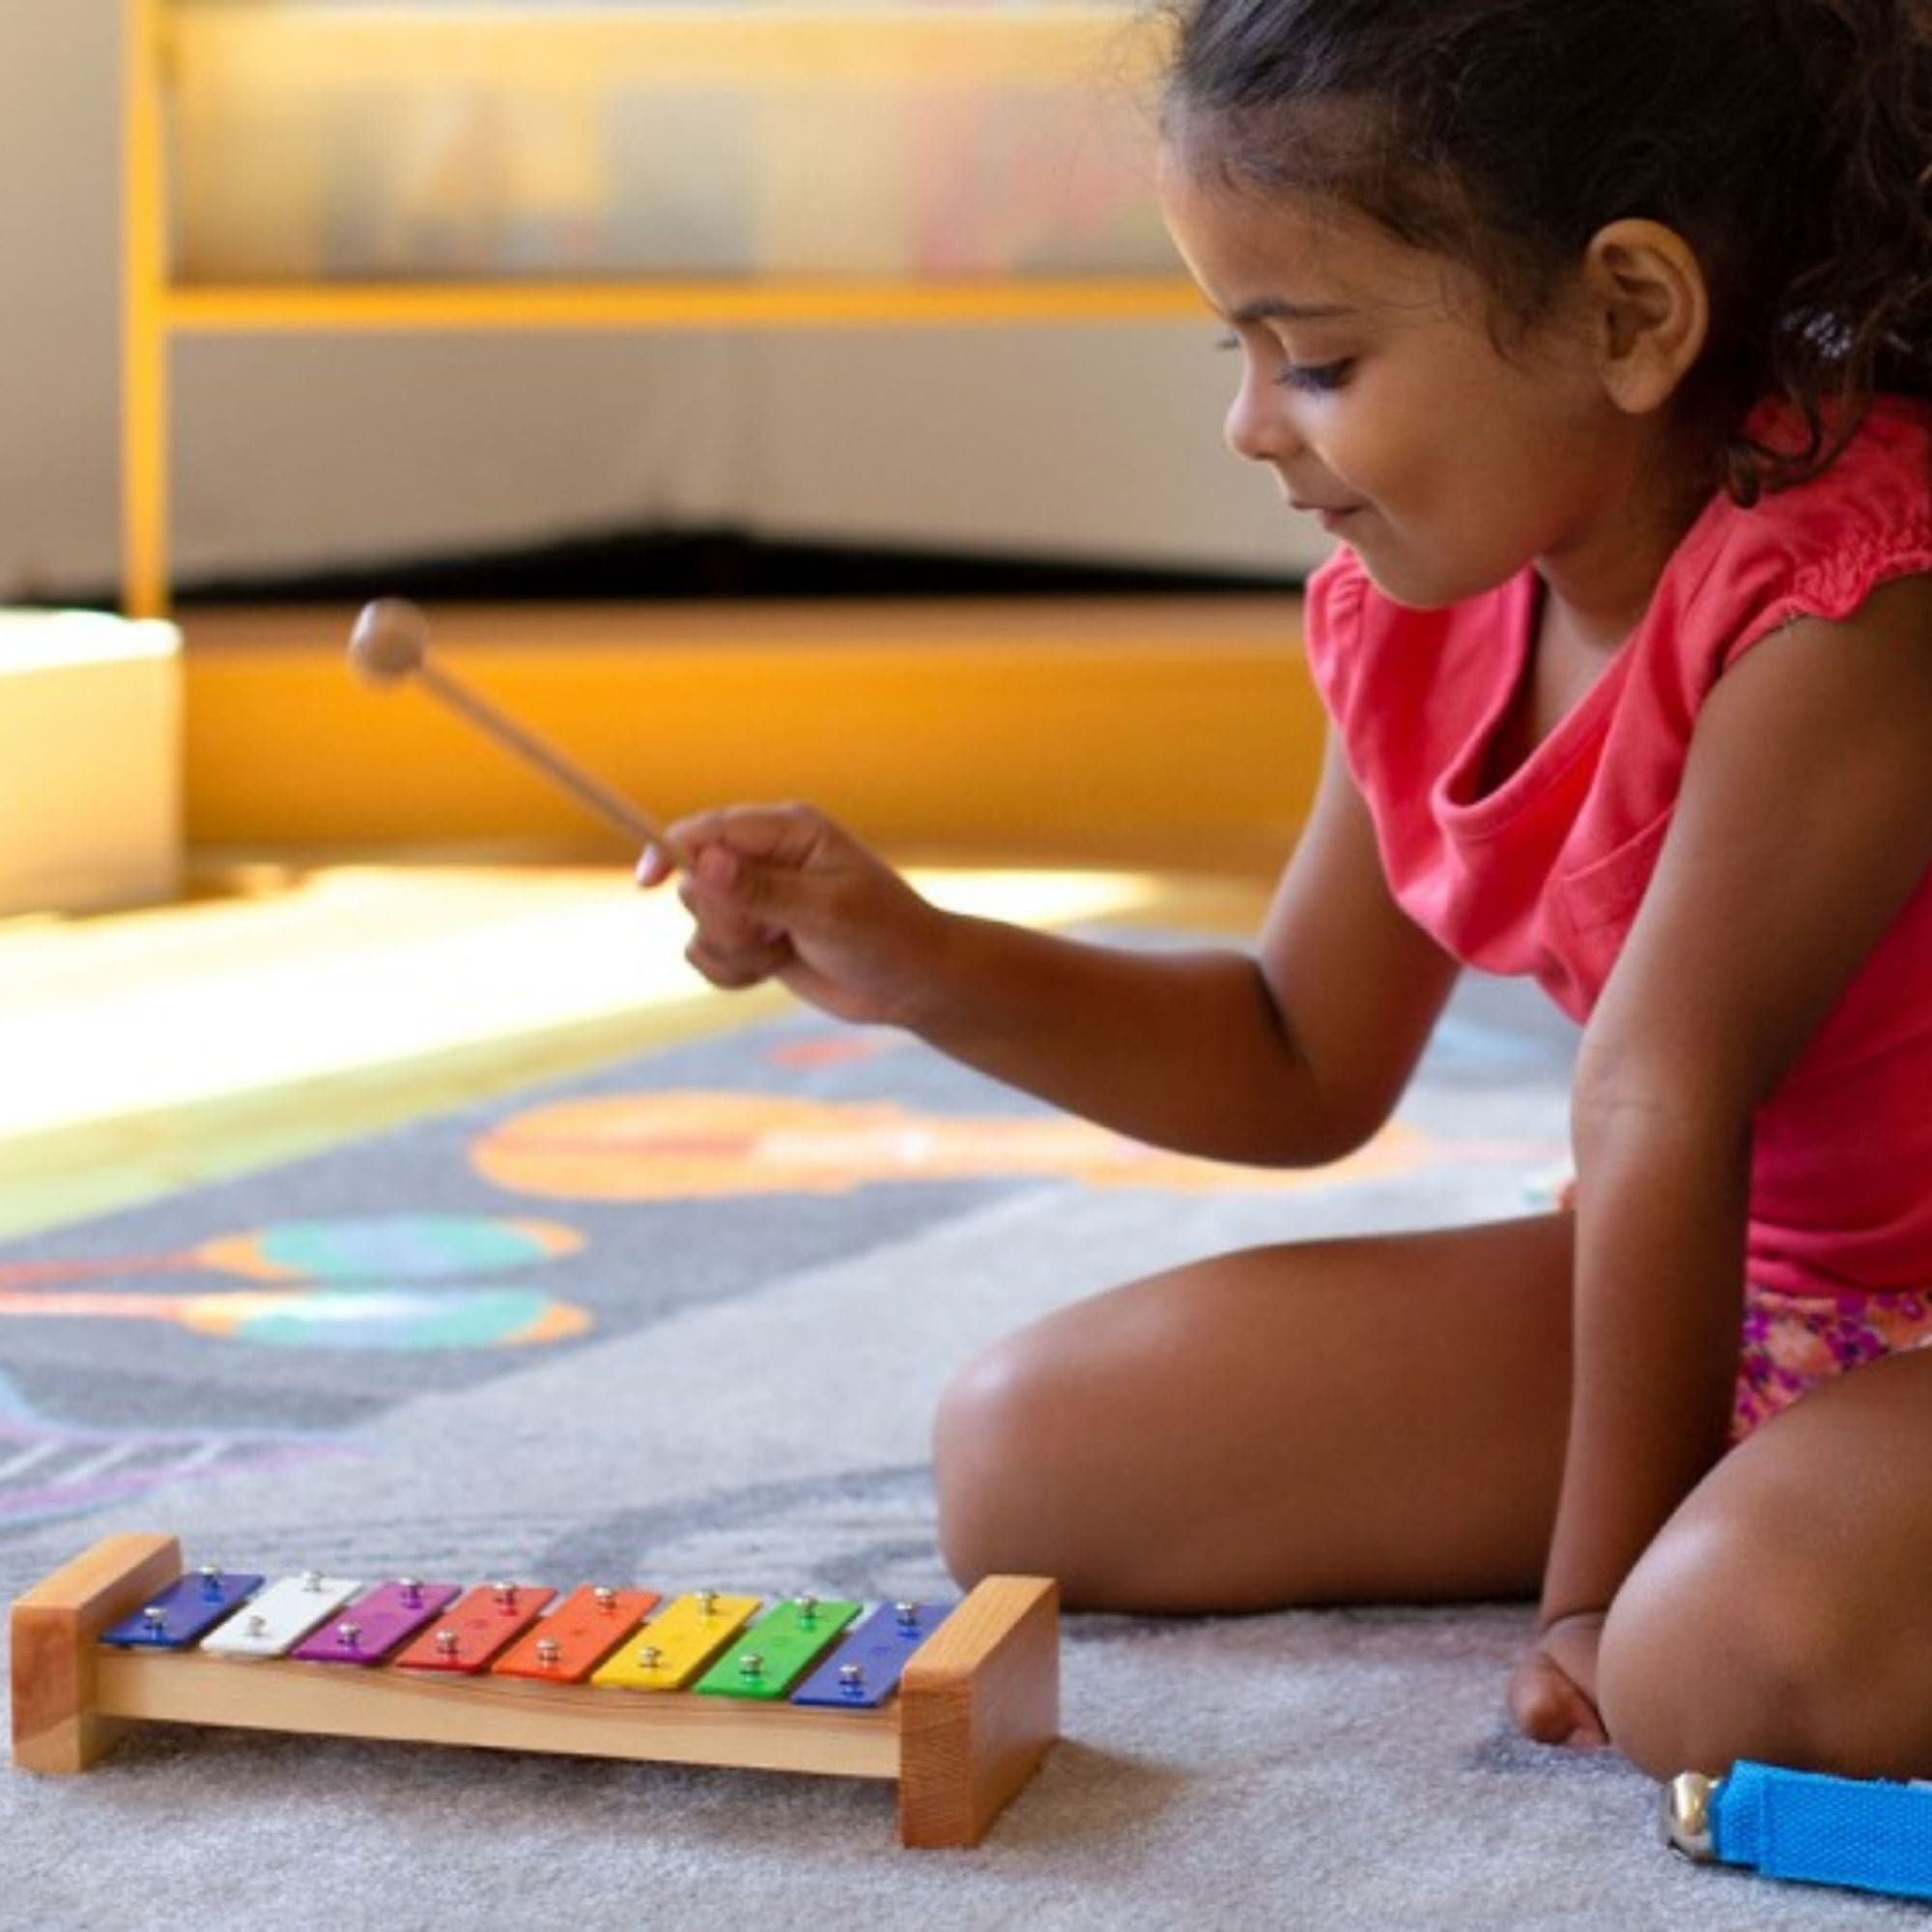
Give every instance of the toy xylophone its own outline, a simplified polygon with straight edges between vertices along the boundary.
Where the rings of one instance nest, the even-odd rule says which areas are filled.
[[[986,1577],[953,1607],[757,1599],[707,1591],[667,1600],[647,1590],[588,1586],[562,1593],[532,1584],[360,1583],[313,1572],[277,1579],[210,1568],[186,1572],[177,1539],[127,1534],[106,1539],[14,1601],[12,1617],[14,1762],[38,1773],[78,1773],[100,1757],[130,1719],[895,1779],[902,1843],[934,1848],[976,1844],[1055,1742],[1058,1726],[1058,1591],[1046,1578]]]

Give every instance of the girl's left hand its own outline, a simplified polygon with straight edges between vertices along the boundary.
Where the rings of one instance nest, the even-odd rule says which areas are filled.
[[[1606,1747],[1608,1738],[1596,1705],[1596,1667],[1605,1613],[1583,1612],[1561,1618],[1541,1633],[1533,1646],[1517,1664],[1509,1689],[1510,1713],[1519,1729],[1535,1742],[1584,1749]]]

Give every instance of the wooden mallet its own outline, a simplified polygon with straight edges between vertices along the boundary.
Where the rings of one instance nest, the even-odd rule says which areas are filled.
[[[632,839],[656,844],[675,861],[679,857],[657,821],[554,747],[514,722],[430,657],[428,621],[421,610],[407,600],[384,597],[364,607],[353,629],[349,645],[350,664],[365,680],[378,685],[394,685],[412,677],[440,700]]]

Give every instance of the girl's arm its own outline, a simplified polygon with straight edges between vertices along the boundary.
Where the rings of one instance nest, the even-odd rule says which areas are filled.
[[[1572,1435],[1543,1603],[1545,1625],[1603,1610],[1662,1523],[1724,1448],[1738,1356],[1753,1111],[1775,1089],[1932,864],[1932,579],[1889,584],[1846,623],[1804,620],[1753,649],[1717,687],[1699,715],[1672,824],[1636,922],[1584,1038],[1573,1101],[1578,1191]]]
[[[1106,947],[938,910],[838,827],[807,807],[754,808],[702,814],[668,830],[689,862],[680,891],[697,924],[689,956],[717,984],[739,987],[771,977],[839,1018],[902,1025],[965,1064],[1122,1133],[1199,1155],[1262,1164],[1310,1164],[1337,1157],[1373,1133],[1398,1098],[1456,975],[1454,965],[1395,905],[1383,881],[1369,815],[1340,757],[1330,751],[1311,816],[1275,895],[1255,953],[1225,947],[1158,953]],[[666,874],[647,858],[639,879],[650,885]]]

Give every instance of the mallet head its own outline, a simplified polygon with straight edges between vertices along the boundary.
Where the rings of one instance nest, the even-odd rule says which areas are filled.
[[[384,598],[370,603],[362,610],[352,631],[349,646],[351,664],[363,677],[374,683],[393,683],[418,673],[427,657],[429,625],[420,608],[404,599]]]

